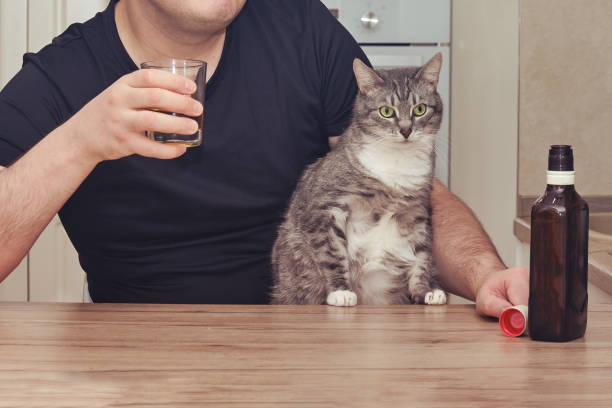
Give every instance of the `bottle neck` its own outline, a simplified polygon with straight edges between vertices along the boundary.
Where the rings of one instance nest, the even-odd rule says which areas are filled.
[[[563,185],[547,184],[545,191],[545,194],[556,194],[554,195],[561,194],[569,193],[571,194],[576,192],[574,185]]]
[[[552,171],[548,170],[546,174],[547,185],[556,185],[573,186],[575,181],[575,171]]]

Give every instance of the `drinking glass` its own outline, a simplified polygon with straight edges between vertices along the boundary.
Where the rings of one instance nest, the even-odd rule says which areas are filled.
[[[174,59],[169,59],[143,62],[140,69],[157,69],[167,71],[175,74],[184,76],[192,80],[196,83],[196,91],[190,96],[204,105],[204,101],[206,82],[206,69],[207,65],[205,61],[186,59]],[[198,116],[189,116],[177,113],[169,112],[158,109],[152,109],[172,116],[188,117],[195,120],[198,124],[198,131],[190,135],[152,131],[146,131],[147,137],[158,142],[169,143],[178,143],[183,144],[188,147],[199,146],[202,141],[202,135],[204,112]]]

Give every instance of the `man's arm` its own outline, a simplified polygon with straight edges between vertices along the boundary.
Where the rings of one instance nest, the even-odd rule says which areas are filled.
[[[432,208],[432,222],[434,234],[434,255],[437,271],[442,285],[446,290],[475,301],[477,310],[482,314],[498,316],[504,308],[517,304],[528,304],[528,268],[506,268],[488,236],[472,212],[463,202],[435,178],[431,200]]]
[[[193,120],[151,111],[146,108],[157,108],[196,117],[202,110],[201,104],[194,101],[189,95],[196,85],[185,78],[158,70],[141,70],[124,76],[87,104],[70,119],[45,137],[11,166],[0,170],[0,282],[4,279],[20,262],[47,224],[99,162],[136,154],[159,158],[174,158],[185,152],[185,147],[178,145],[166,145],[147,139],[144,135],[145,129],[184,134],[190,134],[197,130],[197,123]]]
[[[19,160],[11,166],[0,170],[0,248],[0,282],[16,267],[45,227],[95,165],[79,156],[79,152],[74,143],[70,141],[65,132],[59,128],[46,137]]]

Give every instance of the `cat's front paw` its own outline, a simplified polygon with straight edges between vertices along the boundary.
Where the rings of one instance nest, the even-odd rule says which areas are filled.
[[[347,290],[338,290],[330,293],[327,298],[327,304],[334,306],[355,306],[357,303],[357,296],[354,292]]]
[[[434,289],[433,291],[427,292],[424,298],[424,303],[430,305],[439,305],[446,304],[447,302],[447,298],[445,292],[439,289]]]

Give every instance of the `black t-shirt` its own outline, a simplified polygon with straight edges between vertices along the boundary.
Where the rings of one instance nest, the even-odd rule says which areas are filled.
[[[170,161],[135,156],[99,163],[58,213],[87,273],[92,300],[100,302],[228,303],[267,303],[270,281],[270,254],[277,228],[302,169],[328,151],[328,137],[341,134],[349,122],[356,89],[352,68],[353,58],[367,59],[355,41],[319,1],[249,0],[228,29],[219,66],[207,84],[203,144]],[[114,20],[114,2],[106,10],[83,24],[74,24],[37,54],[25,54],[23,68],[0,93],[0,165],[8,166],[52,130],[67,120],[90,100],[122,76],[137,69],[121,43]]]

